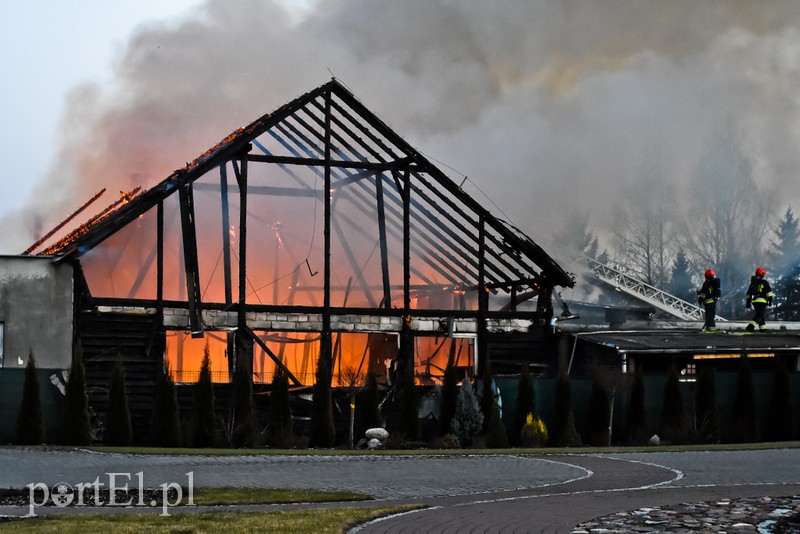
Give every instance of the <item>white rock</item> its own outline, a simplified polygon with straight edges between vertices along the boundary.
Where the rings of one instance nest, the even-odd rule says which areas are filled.
[[[656,434],[655,434],[648,440],[648,444],[651,445],[659,445],[661,440],[660,441],[660,437]]]
[[[371,428],[367,430],[365,434],[366,438],[371,439],[377,439],[383,441],[389,438],[389,433],[383,428]]]
[[[378,448],[381,447],[381,441],[375,438],[373,438],[368,441],[367,446],[368,449],[373,450]]]

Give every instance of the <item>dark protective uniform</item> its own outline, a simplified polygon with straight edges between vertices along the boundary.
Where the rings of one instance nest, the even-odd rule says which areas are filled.
[[[769,282],[760,276],[752,276],[746,295],[746,307],[750,308],[751,304],[754,309],[754,315],[747,327],[747,331],[754,331],[757,325],[762,332],[766,330],[765,322],[766,312],[766,307],[772,304],[773,296]]]
[[[698,293],[698,303],[705,308],[705,319],[704,330],[716,330],[715,322],[716,308],[717,302],[721,295],[720,286],[720,278],[708,277],[705,278],[705,282]]]

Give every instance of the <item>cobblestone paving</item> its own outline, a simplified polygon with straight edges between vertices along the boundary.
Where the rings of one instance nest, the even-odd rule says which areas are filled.
[[[186,483],[188,471],[193,473],[194,485],[198,487],[223,487],[230,486],[253,487],[305,488],[324,490],[344,490],[367,494],[379,499],[421,498],[494,492],[550,485],[585,476],[586,472],[578,467],[540,457],[515,455],[431,456],[399,456],[379,455],[343,456],[303,455],[281,456],[175,456],[102,454],[76,450],[72,451],[25,448],[0,448],[0,488],[22,488],[31,483],[41,482],[49,486],[61,482],[73,485],[80,482],[89,483],[100,477],[100,482],[108,483],[108,473],[128,473],[135,482],[135,474],[143,471],[144,487],[156,487],[165,482]],[[126,483],[125,477],[116,477],[119,484]]]
[[[800,532],[800,496],[776,498],[765,497],[746,499],[730,499],[700,503],[684,503],[672,506],[658,507],[646,507],[628,512],[619,512],[601,517],[581,524],[572,530],[572,534],[660,533],[723,532],[745,533],[750,532],[784,534]]]

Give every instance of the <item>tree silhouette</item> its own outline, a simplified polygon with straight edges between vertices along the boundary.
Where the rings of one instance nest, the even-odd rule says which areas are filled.
[[[109,394],[109,400],[104,431],[104,441],[107,445],[116,446],[123,446],[130,445],[133,439],[133,431],[124,374],[124,369],[120,359],[116,363],[112,372]]]
[[[197,447],[214,447],[216,440],[217,426],[214,391],[210,368],[210,349],[207,341],[204,350],[198,382],[194,385],[192,446]]]
[[[69,375],[65,388],[65,399],[60,442],[65,445],[88,445],[91,441],[91,427],[86,388],[82,346],[78,343],[73,346],[72,359]]]
[[[34,355],[30,350],[25,371],[22,398],[16,422],[16,442],[21,445],[37,445],[42,443],[44,438],[43,409],[42,411],[41,390]]]

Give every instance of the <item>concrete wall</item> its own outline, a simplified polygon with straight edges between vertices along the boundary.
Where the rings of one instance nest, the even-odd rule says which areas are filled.
[[[73,325],[73,270],[70,264],[55,265],[51,258],[30,256],[0,256],[0,320],[3,324],[2,357],[0,367],[9,368],[24,367],[27,363],[29,351],[33,351],[38,367],[53,369],[70,367]]]

